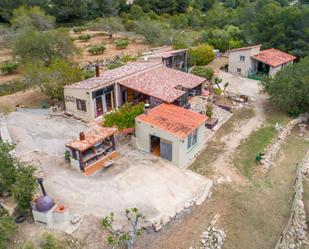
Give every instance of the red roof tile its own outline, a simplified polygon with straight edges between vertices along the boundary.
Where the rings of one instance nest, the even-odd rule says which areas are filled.
[[[109,84],[116,81],[117,80],[148,69],[157,66],[161,64],[155,63],[130,63],[126,65],[121,67],[106,71],[102,72],[100,77],[94,77],[69,85],[65,86],[65,88],[91,89],[92,89]]]
[[[190,89],[202,84],[206,80],[203,78],[198,76],[162,66],[159,66],[138,74],[136,74],[123,80],[118,81],[119,84],[150,96],[152,96],[162,100],[168,103],[171,103],[185,93],[184,91],[176,89],[176,87],[181,86]]]
[[[164,103],[160,105],[150,110],[149,110],[148,114],[143,114],[137,117],[136,120],[142,122],[146,123],[160,129],[172,134],[182,139],[185,138],[197,128],[205,122],[208,118],[207,116],[197,113],[191,110],[189,110],[170,104]]]
[[[296,57],[289,54],[273,48],[265,50],[264,50],[259,53],[259,54],[252,56],[253,59],[257,60],[273,67],[277,67],[278,66],[294,60],[296,59]]]
[[[246,47],[236,48],[228,51],[230,52],[234,52],[239,51],[246,50],[259,47],[263,46],[259,44],[259,45],[248,46]]]
[[[104,139],[109,137],[115,134],[118,130],[115,128],[100,127],[96,126],[94,130],[85,133],[85,140],[76,139],[70,143],[66,144],[66,146],[70,148],[75,149],[82,152],[90,148],[96,144]]]

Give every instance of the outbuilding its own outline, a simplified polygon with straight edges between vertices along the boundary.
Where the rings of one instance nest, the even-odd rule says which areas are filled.
[[[268,49],[260,51],[262,45],[257,45],[253,46],[245,47],[234,49],[229,51],[229,58],[228,71],[234,74],[238,74],[245,77],[254,78],[258,78],[262,75],[266,75],[273,76],[280,70],[286,66],[292,64],[296,58],[295,56],[289,54],[273,48]]]
[[[197,154],[203,148],[205,133],[205,123],[208,118],[204,115],[198,113],[172,104],[163,103],[150,110],[145,110],[145,113],[137,117],[136,120],[135,133],[137,148],[143,151],[148,152],[161,157],[172,162],[175,165],[182,168],[186,166]]]

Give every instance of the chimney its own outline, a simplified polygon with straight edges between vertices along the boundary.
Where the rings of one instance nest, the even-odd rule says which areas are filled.
[[[45,189],[43,185],[43,178],[37,178],[37,180],[41,188],[42,192],[45,197],[46,193]]]
[[[84,132],[80,132],[79,135],[79,137],[81,141],[85,140],[85,133]]]
[[[100,70],[99,65],[96,65],[95,68],[96,73],[96,77],[100,77]]]

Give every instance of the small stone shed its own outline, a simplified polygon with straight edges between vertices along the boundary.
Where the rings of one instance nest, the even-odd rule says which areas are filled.
[[[164,103],[150,110],[145,110],[145,113],[136,118],[135,135],[137,148],[143,151],[148,152],[161,157],[172,162],[175,165],[182,168],[186,166],[197,154],[203,148],[205,133],[205,123],[208,117],[199,113],[171,104]]]

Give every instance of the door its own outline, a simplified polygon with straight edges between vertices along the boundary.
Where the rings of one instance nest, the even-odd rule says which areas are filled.
[[[97,117],[103,115],[104,110],[103,109],[103,103],[102,96],[100,96],[95,99],[96,111],[96,115]]]
[[[160,142],[160,156],[165,159],[171,161],[172,161],[172,143],[167,141],[165,141],[161,139]]]

